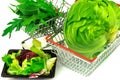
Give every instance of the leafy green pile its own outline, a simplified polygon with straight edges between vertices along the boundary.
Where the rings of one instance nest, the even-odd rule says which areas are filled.
[[[11,36],[11,32],[12,34],[13,30],[18,31],[23,27],[25,28],[25,32],[30,34],[31,35],[33,34],[38,27],[40,23],[45,24],[47,24],[46,21],[59,15],[60,11],[59,13],[59,8],[56,8],[52,3],[52,1],[48,2],[47,0],[16,0],[18,3],[18,5],[15,5],[11,4],[13,8],[10,8],[14,13],[18,15],[18,18],[14,18],[13,20],[8,23],[8,26],[4,31],[2,35],[3,36],[7,35],[8,33],[10,38]],[[14,8],[16,9],[13,9]]]
[[[20,50],[17,52],[16,53],[14,52],[10,54],[6,54],[6,55],[2,57],[2,59],[6,64],[8,66],[7,73],[9,73],[11,75],[22,75],[26,76],[27,75],[28,77],[28,74],[30,78],[35,78],[41,75],[48,75],[50,72],[52,68],[53,67],[56,60],[56,57],[52,57],[51,59],[51,55],[46,53],[43,52],[45,51],[40,50],[41,45],[39,44],[41,44],[38,40],[34,39],[33,40],[33,44],[31,48],[29,49],[31,50],[26,50],[24,51]]]
[[[104,50],[106,45],[114,41],[115,40],[117,35],[120,28],[120,9],[118,5],[115,2],[107,0],[78,0],[77,2],[72,5],[69,11],[65,20],[64,27],[64,37],[67,44],[69,48],[85,56],[90,59],[92,59],[97,56],[100,52]]]

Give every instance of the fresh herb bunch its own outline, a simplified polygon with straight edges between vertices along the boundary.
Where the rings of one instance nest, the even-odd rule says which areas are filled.
[[[25,27],[25,32],[30,34],[31,36],[34,32],[34,31],[38,28],[39,24],[47,24],[46,21],[47,20],[54,17],[59,16],[59,14],[62,14],[58,11],[60,11],[60,8],[56,8],[52,3],[52,1],[49,1],[49,2],[46,0],[16,0],[18,3],[18,5],[15,5],[11,4],[11,6],[15,8],[16,9],[14,9],[10,7],[10,8],[14,13],[18,15],[18,17],[13,19],[13,20],[8,23],[8,27],[4,30],[2,36],[6,36],[5,35],[9,34],[9,37],[11,37],[11,33],[12,35],[13,30],[20,31],[21,28],[24,27]]]

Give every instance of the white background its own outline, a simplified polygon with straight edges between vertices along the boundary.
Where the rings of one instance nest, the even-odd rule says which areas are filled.
[[[81,75],[70,70],[62,65],[58,62],[57,64],[55,77],[52,79],[48,79],[51,80],[66,80],[64,79],[69,80],[120,80],[120,51],[119,53],[120,46],[119,46],[99,67],[88,77],[84,77]],[[15,0],[0,0],[0,75],[3,67],[3,64],[5,63],[2,62],[1,57],[10,49],[19,49],[23,48],[21,46],[21,41],[22,41],[30,36],[27,35],[27,34],[22,31],[17,32],[13,32],[12,37],[11,36],[10,40],[8,36],[3,37],[1,36],[3,31],[7,26],[7,23],[12,19],[16,17],[16,15],[12,13],[12,11],[7,7],[10,6],[10,3],[14,3]],[[15,80],[17,79],[4,78],[0,77],[0,80]],[[74,0],[66,0],[70,3],[74,2]],[[120,3],[120,0],[114,0],[115,2]]]

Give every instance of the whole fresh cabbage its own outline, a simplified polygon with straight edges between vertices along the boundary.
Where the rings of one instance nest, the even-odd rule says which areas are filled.
[[[64,23],[64,37],[67,44],[69,48],[85,56],[90,59],[92,59],[98,55],[101,52],[105,49],[106,45],[114,41],[115,40],[119,30],[120,24],[120,10],[118,5],[112,1],[104,0],[80,0],[76,2],[71,6],[71,7],[67,14],[67,16]]]

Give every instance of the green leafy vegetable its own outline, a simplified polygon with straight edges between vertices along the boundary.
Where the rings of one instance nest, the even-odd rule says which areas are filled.
[[[40,56],[45,58],[48,59],[47,55],[43,52],[45,51],[40,50],[41,48],[41,42],[34,38],[33,37],[32,44],[33,44],[30,48],[30,50],[34,52]]]
[[[17,53],[7,54],[3,57],[2,56],[2,60],[7,64],[5,65],[10,66],[10,63],[11,65],[13,58],[14,60],[16,56],[20,55],[21,51],[20,49]]]
[[[34,75],[35,72],[36,75],[34,76],[39,76],[43,74],[46,75],[48,75],[50,72],[52,68],[53,67],[56,60],[56,57],[52,58],[51,59],[51,55],[41,50],[41,42],[34,38],[32,41],[32,47],[31,45],[30,50],[24,50],[26,51],[22,50],[24,51],[19,50],[18,52],[14,53],[14,52],[10,54],[6,54],[6,55],[2,57],[2,59],[6,64],[8,68],[7,71],[8,74],[13,75],[30,75],[30,77]],[[41,74],[39,73],[40,71],[41,73]]]
[[[11,64],[10,64],[8,69],[7,72],[12,75],[18,75],[19,73],[19,71],[20,73],[22,69],[20,65],[19,66],[19,62],[16,58],[14,59],[13,60]]]
[[[14,18],[12,22],[11,20],[8,24],[8,27],[4,30],[2,36],[4,36],[8,34],[9,34],[9,37],[11,37],[11,35],[14,29],[16,28],[16,31],[18,31],[23,27],[25,28],[25,32],[31,34],[29,35],[33,35],[33,34],[35,31],[39,26],[39,24],[48,24],[45,21],[50,19],[51,18],[59,16],[59,14],[62,14],[58,11],[56,11],[57,7],[54,6],[51,1],[43,0],[15,0],[19,3],[16,5],[11,4],[12,8],[11,6],[10,8],[13,12],[14,13],[18,15],[18,18]],[[13,9],[14,8],[16,9]]]
[[[64,25],[64,37],[67,44],[69,48],[85,56],[90,59],[92,59],[97,56],[100,52],[104,50],[106,45],[114,41],[115,40],[118,33],[118,29],[120,28],[120,22],[119,24],[120,18],[120,8],[114,2],[106,0],[78,0],[77,2],[72,5],[67,15]]]
[[[19,61],[15,58],[15,60],[14,58],[11,64],[10,64],[8,69],[7,72],[12,75],[30,75],[31,73],[38,72],[44,68],[44,59],[42,59],[39,57],[35,57],[29,60],[25,59],[22,63],[22,66],[19,65]]]
[[[51,58],[47,60],[47,69],[50,73],[50,71],[54,65],[54,64],[56,60],[56,58]]]
[[[7,64],[5,65],[10,66],[10,64],[11,64],[13,59],[12,56],[15,57],[13,55],[15,54],[9,55],[11,54],[9,54],[5,55],[3,58],[2,56],[2,60]]]
[[[38,49],[41,49],[41,42],[34,38],[33,38],[32,42],[34,46],[38,47]]]
[[[19,18],[14,18],[13,21],[8,23],[9,27],[8,27],[5,29],[3,34],[1,35],[3,36],[7,35],[8,33],[10,38],[11,36],[12,31],[16,28],[16,31],[19,31],[22,26],[22,24],[21,24],[23,20]]]
[[[30,49],[32,51],[39,55],[39,56],[44,57],[45,57],[46,53],[45,55],[44,52],[33,45]]]

